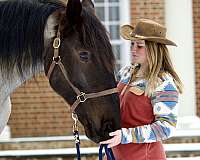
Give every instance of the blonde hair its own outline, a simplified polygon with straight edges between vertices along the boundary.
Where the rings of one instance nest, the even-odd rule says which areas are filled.
[[[166,45],[154,42],[146,41],[145,42],[146,50],[147,54],[148,68],[145,78],[147,81],[148,82],[146,87],[145,94],[146,95],[150,96],[153,91],[154,91],[156,87],[158,82],[158,78],[161,76],[162,72],[166,72],[170,74],[173,77],[174,81],[175,84],[179,92],[182,93],[183,91],[183,85],[173,66],[169,53],[168,49],[167,49]],[[136,67],[135,71],[133,71],[133,79],[139,69],[139,67]]]

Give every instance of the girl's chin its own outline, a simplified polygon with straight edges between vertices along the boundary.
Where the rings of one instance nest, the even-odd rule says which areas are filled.
[[[141,63],[138,61],[134,60],[130,61],[134,64],[137,63]]]

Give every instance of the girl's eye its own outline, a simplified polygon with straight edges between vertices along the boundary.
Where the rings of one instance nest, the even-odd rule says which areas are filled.
[[[138,42],[131,42],[131,46],[132,48],[135,44],[137,48],[142,48],[146,45],[145,44]]]
[[[91,56],[90,52],[84,51],[80,52],[79,51],[80,60],[85,63],[89,62],[91,60]]]

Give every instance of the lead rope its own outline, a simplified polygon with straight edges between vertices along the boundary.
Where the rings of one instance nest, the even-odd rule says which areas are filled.
[[[72,119],[74,120],[73,131],[73,132],[75,143],[77,154],[77,160],[81,160],[80,147],[80,141],[78,128],[77,121],[78,123],[78,118],[76,114],[72,113]]]
[[[78,123],[78,118],[76,114],[72,113],[72,119],[74,120],[73,131],[73,132],[75,143],[77,155],[77,160],[81,160],[80,147],[80,141],[78,128],[77,121]],[[99,148],[99,160],[103,160],[103,148],[105,151],[105,153],[107,157],[107,160],[115,160],[114,155],[112,151],[112,149],[107,147],[107,144],[101,144]]]
[[[103,152],[102,154],[103,148],[104,148],[106,156],[107,156],[107,160],[115,160],[115,158],[113,154],[112,149],[107,147],[107,144],[101,144],[99,150],[99,160],[103,160]]]

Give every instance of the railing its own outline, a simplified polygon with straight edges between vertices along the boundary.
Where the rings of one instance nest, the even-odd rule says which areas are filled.
[[[12,150],[0,151],[0,157],[54,157],[59,156],[63,157],[68,156],[74,156],[76,155],[76,151],[75,148],[63,148],[59,149],[47,149],[21,150]],[[181,155],[182,153],[187,154],[185,153],[191,154],[189,153],[195,154],[199,154],[200,152],[200,143],[194,143],[196,144],[190,143],[186,143],[182,144],[164,144],[164,147],[167,154],[177,154]],[[97,155],[98,153],[98,147],[83,147],[85,148],[81,148],[81,154],[84,155]]]
[[[0,151],[0,157],[40,157],[54,157],[59,156],[63,157],[68,156],[74,156],[76,155],[76,151],[75,148],[63,148],[61,149],[50,149],[26,150],[14,150]],[[193,153],[198,152],[199,154],[200,150],[200,143],[196,144],[190,143],[192,144],[188,144],[188,143],[186,144],[164,144],[165,151],[169,154],[171,152],[176,152],[177,154],[181,154],[181,152],[185,153],[187,152],[191,152]],[[83,147],[85,148],[81,148],[81,153],[83,156],[86,155],[97,155],[98,153],[98,147]],[[200,158],[198,159],[199,160]]]
[[[75,147],[67,147],[69,148],[65,148],[53,149],[52,148],[46,149],[41,149],[9,150],[4,150],[0,151],[0,158],[4,157],[59,157],[75,157],[76,153]],[[168,160],[200,160],[200,142],[198,143],[182,143],[168,144],[164,144],[164,147],[168,157],[172,157],[177,156],[179,157],[184,156],[189,156],[193,155],[193,157],[173,158],[168,158]],[[0,142],[1,145],[5,143],[6,144],[14,143],[15,144],[27,143],[38,142],[38,143],[43,142],[56,142],[60,141],[66,143],[74,143],[73,140],[74,140],[73,136],[59,136],[57,137],[43,137],[21,138],[13,138],[9,140],[5,140]],[[176,138],[200,137],[200,131],[196,130],[195,132],[189,131],[178,131],[176,135]],[[81,151],[82,156],[97,155],[98,153],[98,146],[92,147],[88,147],[82,146],[80,151]],[[80,136],[81,142],[90,142],[88,138],[85,136],[82,135]]]

